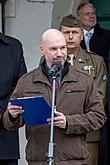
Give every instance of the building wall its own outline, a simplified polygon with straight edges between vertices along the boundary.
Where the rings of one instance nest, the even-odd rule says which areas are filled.
[[[55,2],[52,14],[52,27],[59,29],[59,26],[61,21],[64,16],[71,14],[75,16],[76,16],[76,9],[79,4],[79,3],[87,1],[88,0],[55,0]]]
[[[74,0],[55,0],[55,2],[52,14],[52,27],[59,29],[59,27],[62,17],[67,15],[71,14],[73,5],[74,4]]]
[[[47,29],[51,27],[51,17],[54,1],[55,0],[49,0],[45,1],[39,0],[8,0],[6,6],[6,14],[5,18],[6,22],[5,27],[5,33],[12,36],[16,37],[22,41],[24,50],[24,55],[26,60],[27,68],[28,66],[28,71],[31,70],[37,66],[40,58],[39,47],[40,39],[43,32]]]

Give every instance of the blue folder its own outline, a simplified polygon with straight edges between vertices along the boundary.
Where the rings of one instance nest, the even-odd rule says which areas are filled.
[[[24,111],[22,114],[22,116],[26,124],[28,125],[43,124],[47,124],[47,118],[51,118],[51,108],[45,99],[41,96],[37,96],[33,97],[21,98],[14,99],[10,99],[10,102],[14,105],[18,105],[23,107]]]

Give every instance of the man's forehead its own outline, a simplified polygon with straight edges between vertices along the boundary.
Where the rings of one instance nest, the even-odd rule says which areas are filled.
[[[66,42],[64,36],[63,37],[63,38],[56,37],[54,38],[50,38],[44,41],[46,42],[43,42],[43,47],[46,47],[44,48],[49,47],[58,47],[64,45],[66,45]]]
[[[51,45],[53,44],[49,45],[50,50],[52,48],[59,48],[66,47],[66,46],[65,42],[63,45],[63,43],[61,44],[55,44]]]
[[[92,6],[88,5],[86,5],[82,7],[80,11],[86,12],[91,10],[95,12],[95,10]]]
[[[67,30],[72,31],[76,31],[82,29],[79,27],[72,27],[62,26],[61,31],[65,30],[66,32],[66,30],[69,31]]]

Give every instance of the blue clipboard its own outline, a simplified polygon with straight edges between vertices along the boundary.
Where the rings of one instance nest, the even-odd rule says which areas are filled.
[[[22,106],[24,110],[24,113],[23,111],[22,116],[24,120],[27,125],[43,124],[47,124],[47,118],[51,118],[51,108],[45,99],[41,96],[35,96],[35,97],[19,98],[13,99],[15,98],[10,99],[10,102],[14,105]]]

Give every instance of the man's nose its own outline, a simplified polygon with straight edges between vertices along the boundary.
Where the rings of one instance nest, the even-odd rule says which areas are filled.
[[[73,37],[73,33],[71,31],[69,34],[69,38],[72,39]]]
[[[58,48],[57,51],[57,56],[61,56],[62,54],[62,52],[60,48]]]
[[[95,13],[89,13],[89,17],[93,17],[91,18],[95,17]]]

